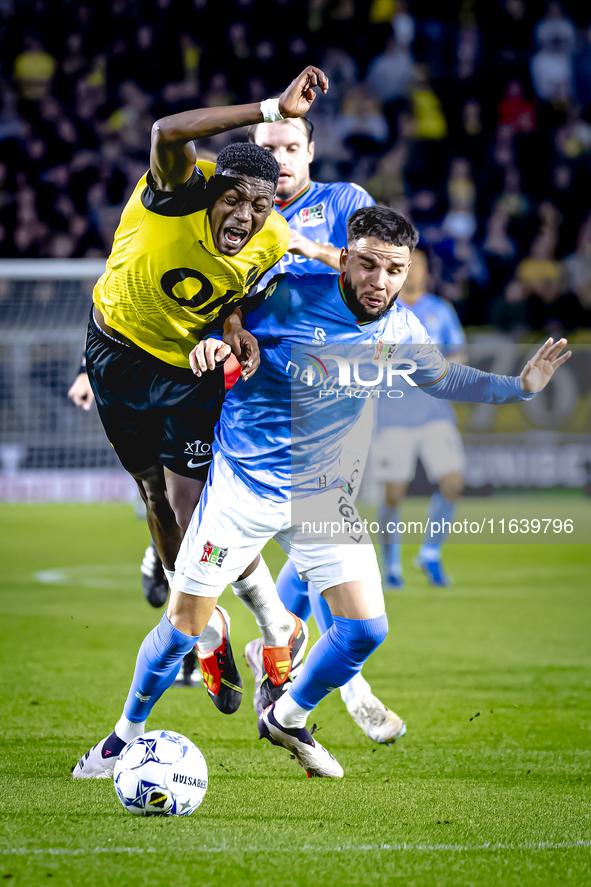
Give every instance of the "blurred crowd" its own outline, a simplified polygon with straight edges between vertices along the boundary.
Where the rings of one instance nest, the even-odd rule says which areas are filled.
[[[332,87],[313,107],[316,153],[312,173],[318,181],[350,180],[366,187],[376,200],[405,211],[420,229],[422,246],[430,257],[433,290],[452,301],[465,324],[493,324],[517,337],[532,329],[554,333],[591,327],[591,10],[585,4],[515,0],[465,0],[444,4],[417,0],[227,0],[223,8],[211,0],[0,0],[0,257],[106,257],[124,203],[147,166],[151,125],[157,117],[194,107],[258,100],[277,93],[309,62],[324,67]],[[203,146],[218,150],[234,133]]]

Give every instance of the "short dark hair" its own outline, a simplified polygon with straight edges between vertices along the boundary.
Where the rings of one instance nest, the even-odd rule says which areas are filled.
[[[301,115],[300,117],[294,119],[300,119],[304,123],[308,146],[313,139],[314,124],[309,120],[307,116]],[[250,142],[255,143],[256,141],[256,130],[262,123],[258,123],[248,127],[248,136]],[[285,122],[289,122],[292,118],[284,118]]]
[[[417,245],[419,238],[419,233],[412,223],[401,214],[389,207],[381,205],[360,207],[347,218],[347,236],[348,242],[353,242],[363,237],[373,237],[383,242],[397,246],[408,246],[410,252],[412,253]]]
[[[278,163],[271,153],[256,144],[243,142],[237,142],[229,145],[221,151],[218,157],[215,170],[216,176],[222,175],[227,171],[271,182],[276,189],[278,182],[280,169]]]

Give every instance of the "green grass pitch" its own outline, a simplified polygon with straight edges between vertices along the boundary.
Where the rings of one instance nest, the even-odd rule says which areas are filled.
[[[147,539],[146,526],[135,521],[130,506],[4,506],[0,509],[2,558],[0,581],[0,707],[0,881],[20,885],[261,885],[494,885],[591,884],[591,821],[589,812],[591,703],[589,699],[591,547],[580,545],[449,545],[445,564],[456,579],[453,588],[435,591],[412,567],[413,546],[404,549],[407,590],[387,595],[390,635],[364,671],[377,695],[406,719],[408,735],[394,747],[375,747],[351,720],[336,692],[313,714],[320,738],[345,767],[344,780],[309,780],[287,753],[258,741],[251,700],[252,678],[244,667],[245,699],[233,717],[220,715],[202,689],[172,688],[156,706],[149,726],[177,730],[196,740],[208,763],[211,783],[201,809],[186,819],[135,818],[124,812],[109,781],[72,781],[69,769],[92,744],[109,732],[120,713],[139,644],[160,616],[143,601],[137,570]],[[226,591],[223,601],[233,617],[232,636],[236,655],[256,632],[251,615]],[[274,573],[283,559],[274,543],[266,549]]]

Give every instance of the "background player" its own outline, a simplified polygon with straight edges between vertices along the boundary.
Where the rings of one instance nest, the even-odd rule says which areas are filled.
[[[454,409],[449,402],[434,400],[417,389],[409,388],[399,400],[380,398],[377,411],[378,436],[371,456],[376,479],[384,483],[384,500],[378,513],[381,527],[400,522],[399,506],[415,473],[417,458],[421,459],[430,482],[439,484],[431,498],[427,512],[431,520],[453,522],[457,500],[463,491],[464,452]],[[450,303],[428,292],[428,267],[425,253],[415,250],[407,279],[398,299],[398,304],[412,311],[444,354],[455,363],[465,363],[463,350],[466,339],[456,312]],[[443,532],[433,537],[427,532],[416,561],[434,586],[447,586],[449,582],[441,561],[441,548],[446,536]],[[400,588],[404,586],[401,562],[401,533],[389,533],[382,547],[388,584]]]
[[[297,680],[259,718],[259,735],[290,750],[310,775],[339,777],[343,771],[331,755],[313,739],[305,726],[308,714],[332,689],[349,681],[387,634],[387,621],[377,562],[372,544],[307,544],[293,534],[292,502],[301,495],[316,515],[340,517],[343,497],[352,522],[357,516],[339,473],[341,442],[358,418],[364,402],[356,397],[322,397],[302,380],[294,393],[307,430],[292,449],[292,346],[308,348],[320,322],[328,330],[326,345],[396,343],[414,356],[414,383],[425,386],[432,396],[490,403],[513,402],[528,399],[544,387],[571,352],[559,356],[566,341],[547,341],[524,367],[520,377],[504,377],[446,362],[414,315],[393,303],[405,279],[418,233],[402,216],[383,206],[359,209],[349,220],[348,250],[342,250],[342,275],[281,276],[268,287],[260,308],[249,317],[249,328],[263,340],[261,369],[250,386],[235,386],[225,403],[216,432],[217,449],[206,489],[185,536],[177,560],[168,613],[142,643],[123,715],[112,734],[92,748],[74,769],[74,778],[108,775],[114,755],[134,736],[142,732],[153,705],[171,683],[184,653],[195,644],[227,583],[240,576],[269,539],[275,536],[295,562],[301,575],[314,581],[331,609],[335,622],[314,646]],[[220,555],[212,562],[209,553],[212,538]],[[293,471],[295,451],[301,455],[300,471]],[[245,423],[242,418],[247,407],[252,421]]]
[[[347,241],[346,220],[358,207],[374,205],[374,199],[360,186],[345,182],[321,183],[310,180],[310,166],[314,159],[313,124],[305,117],[268,124],[264,123],[252,127],[249,134],[250,140],[270,151],[278,162],[280,169],[275,205],[290,225],[290,248],[273,271],[296,273],[325,272],[327,266],[338,272],[341,249]]]

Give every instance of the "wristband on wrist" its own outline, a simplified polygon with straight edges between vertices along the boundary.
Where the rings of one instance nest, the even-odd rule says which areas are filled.
[[[280,121],[284,119],[279,109],[279,98],[271,98],[260,102],[260,107],[264,122],[269,123]]]
[[[84,374],[88,373],[87,372],[86,358],[84,354],[81,358],[80,366],[78,370],[77,375]]]

